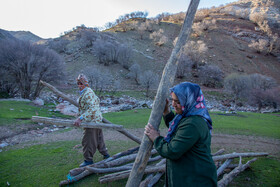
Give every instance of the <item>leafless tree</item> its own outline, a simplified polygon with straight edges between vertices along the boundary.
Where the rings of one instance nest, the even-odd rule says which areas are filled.
[[[128,77],[134,79],[137,85],[140,85],[140,79],[141,69],[139,65],[140,64],[135,63],[129,68],[130,72],[128,73]]]
[[[208,49],[206,45],[203,41],[199,40],[197,41],[191,41],[187,42],[187,43],[183,48],[183,53],[189,57],[191,58],[191,59],[194,63],[193,67],[194,69],[198,68],[199,63],[201,62],[204,57],[205,54],[207,50]]]
[[[85,69],[85,74],[88,78],[91,89],[92,88],[96,91],[99,96],[103,90],[108,89],[109,89],[111,85],[112,77],[109,72],[101,72],[96,66],[92,66]]]
[[[157,88],[157,87],[159,83],[159,76],[151,71],[152,70],[147,70],[149,71],[146,71],[141,75],[140,80],[142,87],[143,85],[146,91],[146,97],[149,97],[150,92],[151,88]]]
[[[59,82],[63,77],[63,68],[64,66],[62,58],[55,52],[44,47],[43,46],[33,45],[28,42],[17,40],[0,40],[0,67],[8,72],[13,78],[14,82],[18,87],[20,93],[23,98],[31,98],[33,99],[39,96],[40,92],[43,88],[40,84],[40,79],[49,82]]]
[[[216,88],[224,86],[223,85],[223,78],[224,74],[220,68],[218,66],[214,65],[204,65],[206,66],[201,66],[199,69],[199,77],[203,84],[204,85],[208,87]]]
[[[186,72],[190,72],[191,70],[192,64],[193,66],[193,61],[187,56],[183,54],[181,54],[179,60],[178,59],[178,64],[176,73],[176,77],[182,79],[185,75]]]

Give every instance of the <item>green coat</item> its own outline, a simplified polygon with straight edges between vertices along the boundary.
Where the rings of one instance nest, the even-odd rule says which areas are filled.
[[[162,157],[167,158],[166,167],[166,186],[171,187],[178,187],[182,186],[187,187],[197,187],[199,186],[204,187],[208,187],[217,186],[217,173],[215,165],[212,159],[210,147],[211,141],[211,136],[209,130],[205,121],[202,117],[198,116],[191,116],[182,119],[179,123],[175,133],[174,134],[171,140],[168,144],[164,139],[164,137],[160,136],[155,139],[154,144],[155,148]],[[174,114],[172,112],[167,115],[164,118],[166,125],[169,126],[168,123],[174,118]]]

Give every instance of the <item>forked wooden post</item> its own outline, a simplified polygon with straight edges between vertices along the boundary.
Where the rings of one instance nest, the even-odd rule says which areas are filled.
[[[185,44],[191,31],[193,20],[200,0],[191,0],[186,15],[183,26],[182,26],[177,42],[165,67],[162,76],[153,105],[153,108],[148,122],[154,126],[154,128],[158,129],[161,119],[165,103],[165,99],[167,98],[168,94],[168,90],[173,84],[178,64],[178,58],[181,47]],[[141,182],[148,160],[150,156],[150,152],[153,145],[153,142],[150,141],[146,135],[144,135],[141,144],[137,157],[135,160],[132,170],[130,173],[129,178],[127,182],[126,187],[132,187],[139,186]]]

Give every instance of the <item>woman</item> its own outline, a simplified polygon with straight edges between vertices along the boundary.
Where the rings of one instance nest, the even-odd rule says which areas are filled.
[[[153,127],[150,123],[145,128],[145,133],[154,144],[155,148],[162,157],[167,158],[166,168],[166,186],[172,187],[185,186],[195,187],[200,186],[206,187],[213,186],[217,186],[217,179],[216,168],[212,159],[210,146],[211,142],[211,137],[212,121],[207,110],[203,94],[199,86],[196,84],[184,82],[170,89],[172,98],[172,105],[175,109],[176,115],[170,111],[168,99],[164,111],[164,119],[167,126],[169,128],[166,137],[162,137]]]

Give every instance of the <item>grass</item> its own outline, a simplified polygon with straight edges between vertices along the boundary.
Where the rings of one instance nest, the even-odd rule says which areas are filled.
[[[31,121],[32,116],[36,116],[37,115],[47,117],[58,117],[69,118],[69,116],[64,115],[58,112],[54,112],[55,106],[51,104],[47,104],[47,105],[42,107],[34,106],[31,102],[21,101],[0,101],[0,126],[3,125],[8,125],[14,123],[30,123]]]
[[[264,114],[258,113],[249,113],[239,112],[236,114],[227,114],[219,112],[212,112],[210,114],[213,121],[214,133],[216,132],[228,134],[252,135],[265,137],[276,138],[280,139],[280,117],[274,114],[268,113]]]
[[[16,146],[9,148],[4,148],[0,154],[0,186],[6,186],[7,182],[13,186],[57,186],[60,181],[67,179],[68,171],[78,166],[82,161],[82,157],[81,148],[77,149],[73,147],[81,142],[79,141],[62,141],[24,147]],[[280,139],[279,116],[274,114],[245,113],[227,114],[220,112],[211,112],[210,114],[214,123],[214,133],[250,135]],[[268,158],[260,158],[250,166],[250,168],[240,174],[229,186],[233,187],[274,186],[279,186],[280,180],[280,162],[278,158],[266,157]],[[52,117],[67,117],[49,110],[53,105],[41,107],[33,106],[30,102],[8,101],[0,101],[0,125],[11,125],[15,121],[20,122],[16,119],[30,118],[37,113],[41,116]],[[104,117],[116,124],[124,125],[125,128],[143,128],[147,122],[151,111],[150,109],[141,109],[143,110],[117,112],[104,114]],[[136,143],[132,141],[105,141],[111,155],[136,146]],[[69,186],[108,186],[108,184],[99,184],[98,179],[101,175],[91,175],[82,180],[75,183]],[[109,184],[109,186],[125,186],[126,180],[120,180]],[[103,157],[97,152],[94,157],[94,161],[100,161]],[[157,186],[164,186],[163,178]],[[165,128],[162,123],[160,128]]]
[[[131,129],[132,128],[144,128],[148,121],[151,111],[151,109],[142,109],[138,110],[122,111],[121,112],[109,113],[104,114],[103,116],[110,121],[115,124],[120,124],[127,128]],[[165,126],[161,125],[161,126],[162,129]],[[164,123],[162,119],[162,121],[161,124],[163,124]]]
[[[47,186],[45,187],[53,186],[57,186],[62,180],[66,180],[68,171],[77,167],[82,161],[82,155],[81,150],[75,149],[73,147],[81,142],[75,141],[60,142],[57,142],[40,145],[36,145],[22,149],[11,150],[2,152],[0,158],[0,173],[1,177],[0,182],[0,186],[6,186],[7,182],[13,186]],[[117,153],[121,150],[126,150],[129,148],[136,146],[136,143],[123,141],[107,141],[107,146],[111,154]],[[80,181],[71,186],[106,186],[108,184],[100,185],[98,181],[98,175],[92,175],[83,180]],[[125,180],[111,183],[114,186],[125,186]],[[99,161],[102,159],[101,154],[97,153],[94,157],[94,161]]]

